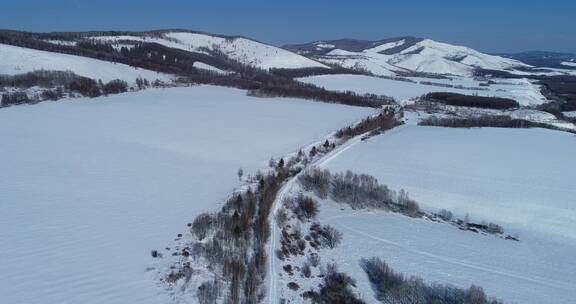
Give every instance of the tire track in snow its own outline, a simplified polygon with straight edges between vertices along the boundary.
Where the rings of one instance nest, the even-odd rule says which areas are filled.
[[[411,248],[396,242],[375,236],[371,234],[351,227],[340,222],[335,225],[357,234],[388,245],[394,246],[412,253],[424,256],[451,264],[460,266],[497,275],[505,276],[511,278],[528,282],[539,285],[543,285],[554,288],[558,288],[570,291],[574,290],[575,287],[560,281],[531,276],[532,277],[512,272],[493,269],[488,267],[480,266],[453,258],[434,254],[429,252]],[[353,215],[348,216],[339,216],[328,219],[325,221],[332,221],[333,219],[340,218],[353,217]]]

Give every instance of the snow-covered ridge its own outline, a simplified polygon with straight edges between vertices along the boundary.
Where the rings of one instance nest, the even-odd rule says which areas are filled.
[[[50,52],[14,46],[10,45],[0,44],[0,75],[13,75],[26,73],[38,70],[70,71],[78,75],[106,82],[116,79],[124,80],[130,84],[135,83],[137,78],[142,78],[151,81],[158,79],[164,81],[169,81],[172,76],[152,71],[133,67],[123,64],[110,62],[79,56]]]
[[[116,43],[127,40],[143,42],[151,42],[160,44],[171,48],[175,48],[192,52],[206,53],[206,50],[211,50],[220,51],[230,58],[244,64],[263,69],[283,68],[288,69],[311,68],[328,68],[326,65],[305,57],[283,49],[251,40],[243,37],[219,37],[201,33],[185,32],[166,32],[161,37],[135,36],[124,35],[122,36],[103,36],[93,37],[96,39]]]
[[[310,57],[326,63],[335,64],[348,68],[366,71],[379,76],[393,76],[400,73],[413,72],[436,74],[446,74],[464,76],[471,76],[475,69],[479,68],[492,70],[509,71],[519,68],[526,68],[531,67],[519,61],[482,53],[467,47],[451,45],[428,39],[406,38],[397,38],[372,43],[362,42],[353,47],[338,48],[335,44],[328,42],[319,42],[311,44],[327,51],[323,53],[310,55]],[[308,45],[301,46],[303,54],[309,53]],[[359,50],[353,49],[361,45],[365,47]],[[332,48],[325,48],[324,47],[335,45]]]

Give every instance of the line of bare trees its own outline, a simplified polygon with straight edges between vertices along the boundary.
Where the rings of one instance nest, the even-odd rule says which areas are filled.
[[[444,92],[434,92],[423,95],[420,99],[420,101],[436,102],[448,105],[480,108],[489,109],[506,109],[517,108],[519,107],[519,103],[513,99],[496,97],[488,97],[473,95],[468,95]]]
[[[421,217],[436,221],[441,220],[461,229],[477,233],[481,232],[498,236],[510,240],[518,241],[518,237],[504,234],[504,228],[496,223],[488,222],[473,223],[468,217],[462,219],[455,218],[450,211],[442,210],[437,213],[432,213],[421,210],[418,203],[409,197],[408,193],[402,189],[396,193],[385,185],[379,183],[375,177],[364,174],[356,174],[350,171],[334,174],[327,170],[321,170],[317,168],[310,168],[301,174],[298,179],[304,190],[312,192],[322,199],[329,198],[336,202],[346,204],[355,209],[381,209],[396,212],[412,217]],[[305,211],[297,204],[292,204],[295,214],[301,214]]]
[[[576,131],[562,128],[549,124],[535,122],[523,119],[511,118],[510,116],[502,115],[481,115],[483,116],[463,117],[443,117],[431,116],[420,121],[418,125],[429,126],[435,126],[455,128],[468,128],[483,127],[506,128],[541,128],[564,131],[572,133],[576,133]]]
[[[0,88],[15,88],[20,90],[13,90],[2,93],[0,107],[29,103],[34,103],[46,100],[57,100],[63,98],[69,93],[77,93],[86,97],[97,97],[103,95],[118,94],[128,91],[128,83],[119,79],[112,80],[106,83],[77,75],[69,71],[51,71],[39,70],[37,71],[15,75],[0,75]],[[30,97],[25,90],[33,87],[38,87],[40,93]],[[138,78],[137,81],[139,89],[149,85],[148,80]]]
[[[336,137],[341,138],[349,138],[360,135],[364,134],[371,131],[377,133],[387,130],[391,129],[399,125],[400,123],[395,117],[395,113],[392,111],[387,111],[373,117],[369,117],[363,120],[358,124],[341,129],[336,132]]]
[[[397,212],[413,217],[422,215],[420,209],[417,203],[408,196],[407,192],[401,190],[398,194],[390,189],[386,186],[379,183],[377,179],[372,176],[361,174],[357,174],[350,172],[333,174],[326,170],[321,170],[316,168],[312,168],[302,173],[299,177],[299,182],[306,191],[312,191],[320,197],[324,199],[329,197],[334,201],[347,204],[354,209],[364,209],[368,208],[390,210]]]
[[[388,304],[421,303],[450,304],[501,304],[502,302],[494,298],[489,298],[481,287],[473,285],[467,289],[460,288],[448,285],[435,284],[431,285],[426,284],[422,279],[414,276],[408,277],[396,272],[392,269],[383,261],[378,258],[361,259],[361,266],[366,273],[377,298],[380,302]]]

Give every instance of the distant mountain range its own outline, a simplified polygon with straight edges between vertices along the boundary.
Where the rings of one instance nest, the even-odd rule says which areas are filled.
[[[427,39],[411,37],[400,37],[375,41],[370,41],[347,39],[324,41],[318,41],[297,45],[286,45],[284,48],[329,65],[336,65],[352,69],[365,71],[378,76],[395,76],[414,73],[437,74],[448,74],[462,76],[471,76],[477,68],[489,70],[506,71],[523,70],[530,67],[528,65],[516,60],[481,53],[470,48],[442,43]]]
[[[145,71],[189,77],[200,72],[216,73],[222,75],[234,73],[240,74],[248,68],[264,71],[280,70],[292,76],[312,74],[353,72],[381,76],[415,76],[448,75],[471,77],[479,70],[484,70],[522,75],[541,73],[564,74],[562,70],[546,71],[534,70],[534,66],[542,66],[567,69],[576,68],[576,55],[540,52],[498,55],[485,54],[467,47],[457,46],[426,39],[411,37],[401,37],[373,41],[349,39],[318,41],[302,44],[277,47],[239,36],[227,36],[184,30],[158,30],[145,32],[122,32],[32,33],[13,31],[0,31],[0,74],[13,75],[38,70],[69,70],[85,77],[111,79],[123,76],[119,69],[126,71],[131,67],[141,69],[132,72],[131,83],[138,75],[150,79],[164,77]],[[107,61],[106,68],[98,69],[98,61]],[[91,59],[87,66],[77,56]],[[109,66],[110,61],[117,65]]]
[[[505,53],[495,54],[495,55],[503,57],[517,60],[530,65],[541,67],[560,68],[564,69],[569,68],[576,69],[576,54],[572,53],[547,52],[545,51],[526,51],[528,52],[512,53]]]

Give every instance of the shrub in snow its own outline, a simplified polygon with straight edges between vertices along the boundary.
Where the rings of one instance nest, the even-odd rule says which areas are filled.
[[[103,93],[107,95],[110,94],[117,94],[122,93],[127,91],[128,87],[128,86],[127,82],[119,79],[116,79],[111,81],[104,85],[102,89]]]
[[[25,92],[15,92],[11,93],[6,93],[2,95],[0,106],[7,106],[21,104],[29,102],[30,100],[28,96]]]
[[[342,239],[342,233],[331,226],[330,225],[326,225],[321,229],[320,234],[322,238],[322,244],[330,248],[334,248],[338,245],[339,245]]]
[[[351,287],[355,287],[355,280],[344,273],[338,272],[337,267],[332,264],[327,266],[326,272],[324,275],[324,279],[318,291],[308,291],[303,294],[304,298],[309,298],[313,303],[320,304],[338,303],[353,304],[361,304],[366,302],[359,299],[353,291]]]
[[[289,274],[290,275],[294,274],[293,273],[292,271],[293,271],[292,265],[288,264],[283,266],[283,270]]]
[[[204,282],[199,286],[197,290],[196,295],[200,304],[216,304],[218,298],[220,294],[220,287],[218,282],[215,280],[212,282]]]
[[[487,231],[490,233],[497,234],[501,234],[505,231],[504,230],[500,225],[490,222],[487,226]]]
[[[305,174],[301,174],[298,179],[303,188],[307,191],[314,191],[316,195],[323,199],[327,198],[329,192],[331,176],[330,178],[330,172],[326,170],[321,170],[317,168],[313,168],[306,171]]]
[[[297,291],[300,287],[297,283],[293,282],[289,282],[287,285],[287,287],[294,291]]]
[[[211,215],[206,213],[203,213],[196,217],[193,222],[192,225],[191,231],[199,240],[203,240],[211,229],[211,225],[213,220]]]
[[[67,88],[72,91],[80,94],[87,97],[97,97],[101,95],[101,87],[99,83],[92,79],[83,77],[81,77],[68,84]]]
[[[453,218],[453,213],[447,210],[443,209],[439,211],[438,215],[442,220],[447,221],[451,221]]]
[[[54,101],[60,99],[64,97],[64,93],[62,87],[57,87],[59,88],[47,90],[42,92],[41,95],[41,99],[44,100],[50,100]]]
[[[301,269],[301,275],[306,278],[309,278],[311,275],[311,270],[310,263],[305,261]]]
[[[308,255],[307,260],[309,264],[313,267],[317,267],[320,263],[320,256],[318,254],[314,253]]]
[[[277,225],[280,227],[284,226],[284,225],[288,219],[288,215],[286,211],[283,208],[276,213],[276,217],[275,215]]]
[[[303,196],[304,195],[300,194],[295,197],[288,197],[284,199],[283,204],[284,210],[288,210],[292,212],[298,220],[303,221],[309,218],[311,211],[316,216],[317,209],[316,202],[312,198]],[[310,210],[306,210],[310,208]]]
[[[318,205],[316,201],[310,197],[299,194],[296,198],[292,199],[292,203],[288,204],[293,212],[300,221],[308,220],[312,219],[317,216],[318,210]]]

